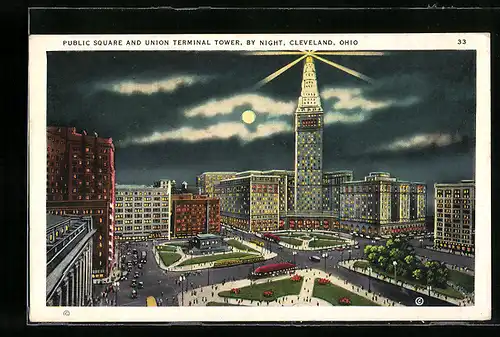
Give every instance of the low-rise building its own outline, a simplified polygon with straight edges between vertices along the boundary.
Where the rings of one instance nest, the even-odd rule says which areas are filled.
[[[210,254],[220,252],[229,251],[228,246],[220,235],[210,234],[198,234],[190,240],[190,251],[195,255],[199,255]]]
[[[198,195],[187,193],[185,194],[177,194],[172,196],[172,217],[171,221],[172,225],[170,234],[172,238],[179,238],[196,236],[198,234],[211,234],[220,233],[220,204],[219,199],[203,195]]]
[[[442,183],[434,185],[435,193],[434,241],[434,248],[458,251],[468,254],[474,254],[475,248],[475,182],[472,180],[464,180],[458,183],[446,184]]]
[[[87,306],[92,305],[92,253],[93,237],[97,231],[93,228],[92,217],[88,216],[80,217],[70,217],[51,215],[47,215],[46,244],[46,300],[47,306]]]

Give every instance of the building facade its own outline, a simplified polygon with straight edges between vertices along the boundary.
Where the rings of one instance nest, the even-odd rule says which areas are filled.
[[[215,192],[221,203],[221,222],[226,225],[253,232],[276,230],[279,228],[279,188],[280,176],[264,175],[259,171],[248,171],[237,174],[236,178],[229,179],[221,181],[216,187]]]
[[[172,208],[171,227],[170,234],[171,238],[178,238],[191,237],[200,234],[213,234],[220,233],[220,226],[221,222],[220,211],[220,204],[219,199],[210,197],[205,195],[197,195],[189,193],[185,194],[172,195]]]
[[[295,213],[315,213],[322,212],[323,172],[323,111],[317,85],[315,66],[312,57],[308,55],[304,64],[301,96],[298,98],[298,105],[295,114]]]
[[[100,138],[97,134],[89,135],[85,132],[77,133],[75,128],[57,127],[48,126],[47,131],[47,201],[46,205],[48,213],[56,215],[92,215],[94,227],[97,231],[94,242],[93,257],[93,278],[104,278],[108,277],[115,262],[114,231],[114,206],[115,190],[114,146],[111,138]]]
[[[46,302],[47,306],[87,306],[92,305],[92,255],[93,237],[96,231],[92,226],[92,216],[76,217],[67,217],[47,215],[46,244]]]
[[[345,170],[344,171],[326,172],[323,173],[323,211],[327,212],[331,212],[332,216],[336,217],[340,217],[340,208],[341,204],[340,201],[341,185],[346,182],[353,181],[353,172]]]
[[[205,172],[197,176],[196,181],[196,186],[198,189],[198,194],[208,195],[210,197],[215,197],[215,186],[221,182],[222,180],[234,178],[238,172]]]
[[[435,200],[434,239],[434,244],[435,248],[444,249],[462,252],[466,254],[474,254],[475,250],[475,182],[471,180],[465,180],[454,184],[434,184]]]
[[[158,187],[139,185],[116,185],[115,219],[116,223],[115,230],[115,236],[118,241],[129,241],[146,240],[162,238],[166,239],[170,239],[171,201],[171,185],[169,181],[163,181],[163,184],[156,184]]]
[[[395,233],[421,231],[425,230],[426,204],[426,186],[420,183],[400,181],[385,172],[373,172],[362,181],[356,181],[344,182],[341,186],[340,202],[341,200],[340,216],[341,228],[348,231],[386,235]]]

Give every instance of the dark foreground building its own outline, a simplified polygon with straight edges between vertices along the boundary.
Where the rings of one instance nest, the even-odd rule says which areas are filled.
[[[47,271],[46,280],[46,300],[47,306],[87,306],[92,304],[92,250],[93,236],[96,231],[92,225],[92,219],[90,216],[80,217],[64,217],[51,215],[47,215],[46,244],[46,267]]]

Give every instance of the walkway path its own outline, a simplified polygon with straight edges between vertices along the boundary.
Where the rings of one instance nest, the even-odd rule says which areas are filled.
[[[251,285],[251,281],[247,279],[208,286],[188,290],[184,292],[184,305],[189,306],[205,306],[209,302],[214,302],[245,306],[332,306],[332,304],[324,300],[312,296],[315,278],[325,278],[329,279],[331,283],[372,301],[382,306],[401,306],[400,304],[374,293],[368,293],[366,290],[317,269],[303,269],[297,270],[296,274],[301,275],[304,281],[299,295],[289,295],[279,298],[273,302],[261,301],[255,301],[222,297],[217,294],[222,291],[229,291],[233,288],[241,288]],[[290,278],[289,274],[255,281],[252,284],[260,284]],[[182,304],[182,292],[178,296],[178,303]]]
[[[338,244],[329,246],[317,247],[309,247],[309,243],[315,240],[313,239],[315,238],[308,239],[310,240],[298,239],[302,241],[302,244],[299,246],[294,245],[280,241],[279,244],[280,245],[284,247],[292,250],[309,251],[317,251],[327,249],[331,249],[340,246],[351,246],[355,245],[355,241],[353,240],[347,240],[344,238],[336,237],[332,236],[332,240],[341,240],[346,241],[342,244]],[[320,240],[328,240],[326,239],[317,239]]]
[[[405,283],[401,281],[397,281],[392,278],[388,278],[375,272],[371,272],[371,277],[376,278],[385,282],[395,284],[403,287],[410,290],[429,296],[434,297],[447,302],[460,306],[471,305],[473,302],[473,298],[468,298],[461,300],[440,294],[434,291],[424,290],[413,285]],[[362,260],[346,260],[339,262],[340,266],[358,273],[366,275],[369,275],[369,272],[363,269],[359,268],[354,268],[354,263]]]
[[[197,270],[210,268],[214,268],[215,261],[198,264],[179,266],[182,262],[198,256],[192,256],[184,253],[180,247],[172,246],[176,248],[175,253],[181,255],[181,258],[177,261],[169,266],[165,266],[155,246],[154,250],[155,258],[158,265],[161,269],[169,271],[180,272],[192,271]],[[277,254],[255,244],[242,240],[239,238],[234,238],[234,239],[251,248],[260,252],[258,253],[245,251],[237,249],[233,247],[232,251],[227,253],[217,253],[212,255],[221,255],[228,254],[236,252],[243,252],[257,256],[262,255],[265,260],[271,259],[277,256]]]

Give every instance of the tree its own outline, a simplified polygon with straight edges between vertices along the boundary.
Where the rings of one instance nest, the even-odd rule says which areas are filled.
[[[386,256],[388,251],[386,247],[384,246],[377,246],[372,249],[375,249],[376,248],[379,254],[385,256]]]
[[[386,243],[387,250],[388,249],[394,248],[392,247],[396,244],[394,244],[394,240],[392,239],[388,239]]]
[[[388,259],[387,258],[383,256],[379,256],[378,259],[378,264],[383,268],[385,268]]]
[[[399,252],[400,252],[398,248],[392,248],[389,253],[389,257],[392,259],[397,260],[398,256],[399,256]]]
[[[410,255],[407,255],[404,259],[404,262],[405,260],[406,264],[411,265],[414,265],[412,264],[416,261],[415,260],[414,256]]]
[[[412,275],[415,280],[420,281],[422,278],[423,274],[421,269],[415,269],[412,274]]]
[[[372,252],[368,256],[368,261],[371,263],[376,263],[378,260],[378,256],[377,254]]]
[[[373,246],[371,245],[366,245],[364,249],[364,254],[367,256],[371,253],[373,249],[372,250]]]

